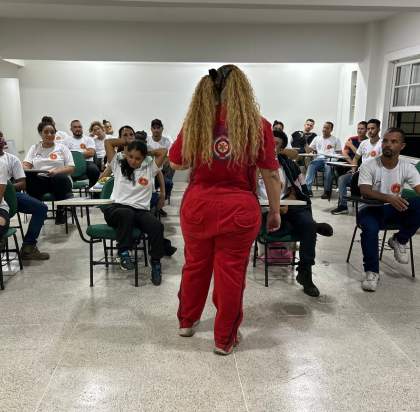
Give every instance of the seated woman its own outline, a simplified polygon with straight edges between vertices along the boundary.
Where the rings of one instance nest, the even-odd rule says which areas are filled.
[[[95,144],[95,152],[96,152],[94,160],[96,164],[101,172],[105,169],[105,161],[106,154],[104,144],[104,142],[107,137],[105,132],[104,127],[99,121],[93,121],[90,126],[89,131],[94,140]]]
[[[40,143],[31,146],[23,162],[23,169],[36,169],[45,171],[45,173],[28,173],[26,180],[27,193],[31,196],[41,200],[46,193],[50,193],[54,196],[56,200],[63,200],[72,196],[72,181],[70,176],[74,171],[74,163],[71,152],[65,145],[55,141],[55,135],[56,131],[55,126],[50,123],[40,123],[38,126],[38,131],[42,139]],[[56,224],[61,224],[65,223],[64,208],[58,207],[56,213]]]
[[[152,283],[157,286],[161,284],[161,267],[160,260],[165,254],[165,245],[163,233],[164,229],[162,224],[150,213],[150,205],[153,189],[154,178],[159,172],[166,154],[166,149],[158,149],[150,153],[154,158],[148,156],[147,146],[142,142],[134,139],[134,130],[128,126],[123,126],[119,131],[119,138],[106,140],[105,147],[109,166],[101,176],[104,177],[113,173],[114,177],[114,185],[111,197],[115,203],[105,208],[104,212],[105,222],[117,230],[118,253],[121,270],[133,270],[134,266],[129,255],[129,250],[133,248],[133,239],[132,235],[133,227],[137,227],[148,236],[151,248],[150,252],[152,269],[151,274]],[[124,146],[123,152],[116,153],[114,149],[119,146]]]

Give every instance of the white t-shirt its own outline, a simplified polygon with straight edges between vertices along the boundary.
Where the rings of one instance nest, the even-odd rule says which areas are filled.
[[[96,148],[94,140],[90,137],[86,136],[82,136],[81,138],[77,138],[73,136],[67,136],[67,137],[63,142],[70,150],[71,151],[78,151],[83,153],[85,149],[93,149],[95,150]],[[92,157],[84,159],[87,161],[93,161],[93,157]]]
[[[280,167],[278,170],[279,172],[280,180],[282,184],[282,191],[280,195],[280,199],[283,199],[284,197],[288,192],[289,187],[292,186],[292,185],[286,177],[285,173],[284,168]],[[259,176],[258,181],[257,188],[257,192],[258,196],[261,201],[266,201],[269,199],[268,198],[264,182],[261,176]]]
[[[327,157],[325,156],[331,155],[342,149],[340,140],[332,135],[326,139],[322,136],[316,136],[312,141],[309,147],[317,151],[318,156],[315,158],[320,159]]]
[[[102,140],[96,137],[94,137],[95,149],[97,158],[102,159],[106,156],[106,153],[104,143],[107,138],[106,137],[103,139]]]
[[[362,141],[359,146],[356,152],[357,156],[361,156],[362,162],[362,163],[371,158],[375,158],[381,155],[382,153],[382,139],[379,139],[373,146],[369,139],[365,139],[367,140]]]
[[[170,139],[164,136],[163,135],[159,141],[155,141],[152,136],[148,136],[146,141],[148,149],[150,150],[154,150],[164,148],[168,150],[171,146],[171,144],[172,144]]]
[[[397,166],[392,169],[388,169],[383,166],[380,156],[376,158],[371,159],[363,163],[360,168],[359,180],[358,185],[371,185],[373,190],[386,194],[400,195],[403,189],[404,184],[408,184],[412,189],[420,184],[420,175],[414,165],[407,160],[399,158]]]
[[[9,179],[13,178],[16,180],[23,178],[25,178],[25,175],[21,162],[18,157],[12,154],[5,152],[4,153],[0,158],[0,164],[5,166],[7,175],[7,179]]]
[[[3,185],[7,185],[8,177],[8,173],[7,168],[5,163],[0,163],[0,184]],[[9,207],[7,203],[5,202],[4,197],[1,200],[0,204],[0,208],[6,210],[8,213],[9,211]],[[0,156],[3,157],[5,156]]]
[[[156,164],[153,158],[148,156],[144,159],[139,168],[134,170],[134,182],[129,180],[122,174],[120,162],[124,157],[124,153],[117,153],[112,160],[110,164],[114,177],[114,187],[111,195],[111,199],[118,203],[130,206],[137,209],[149,210],[154,184],[154,179],[160,169]]]
[[[34,169],[46,170],[50,170],[54,168],[62,167],[67,166],[75,166],[72,155],[68,147],[62,143],[58,142],[49,148],[44,148],[41,143],[36,144],[31,146],[24,160],[32,165]]]

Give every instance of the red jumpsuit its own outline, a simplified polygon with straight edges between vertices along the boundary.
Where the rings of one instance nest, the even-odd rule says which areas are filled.
[[[247,268],[251,246],[257,235],[261,224],[261,214],[256,192],[256,168],[277,170],[279,166],[275,153],[275,146],[270,124],[263,118],[264,142],[255,165],[238,165],[230,164],[230,146],[228,134],[225,125],[225,110],[218,109],[213,148],[213,159],[211,167],[198,162],[192,171],[189,185],[183,199],[180,212],[181,227],[185,244],[185,261],[179,293],[179,303],[178,316],[181,328],[191,327],[195,321],[200,319],[207,298],[213,271],[214,279],[213,301],[217,310],[214,327],[215,346],[228,351],[236,340],[237,331],[243,317],[242,304]],[[169,158],[172,163],[182,165],[182,131],[170,149]]]

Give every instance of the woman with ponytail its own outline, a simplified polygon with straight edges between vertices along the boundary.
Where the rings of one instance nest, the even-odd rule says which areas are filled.
[[[212,69],[198,83],[181,131],[170,151],[171,167],[176,170],[191,168],[190,183],[184,196],[180,212],[181,226],[185,243],[185,262],[179,294],[180,301],[178,315],[181,336],[188,337],[193,336],[204,308],[213,272],[214,276],[213,301],[217,310],[214,327],[215,354],[229,355],[240,340],[238,329],[243,317],[242,304],[246,272],[251,246],[257,235],[261,224],[261,213],[256,194],[256,169],[260,170],[266,186],[270,205],[267,222],[268,230],[273,231],[280,227],[280,181],[278,171],[279,166],[275,153],[275,146],[270,124],[261,115],[250,84],[244,73],[235,65],[224,65],[217,70]]]
[[[109,165],[101,177],[109,176],[112,172],[114,179],[114,185],[111,198],[116,202],[104,209],[104,216],[107,224],[116,229],[118,254],[121,270],[133,270],[134,266],[128,251],[133,248],[133,240],[132,233],[134,227],[138,227],[141,231],[147,234],[150,244],[151,268],[152,266],[151,277],[152,283],[157,286],[161,284],[161,267],[160,260],[165,254],[165,249],[163,233],[164,229],[162,224],[150,211],[150,205],[155,177],[159,172],[166,154],[166,149],[158,149],[149,154],[145,143],[135,139],[135,131],[129,126],[122,126],[119,131],[119,139],[106,139],[105,144],[106,153]],[[115,152],[116,147],[124,147],[123,151],[118,153]]]

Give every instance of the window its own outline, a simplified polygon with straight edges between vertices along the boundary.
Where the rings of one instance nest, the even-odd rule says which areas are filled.
[[[413,106],[420,108],[420,60],[410,62],[402,63],[395,66],[394,80],[393,85],[393,93],[391,109],[404,110],[413,110]]]
[[[349,122],[350,126],[354,124],[355,110],[356,97],[357,81],[357,71],[352,71],[351,78],[350,102]]]

